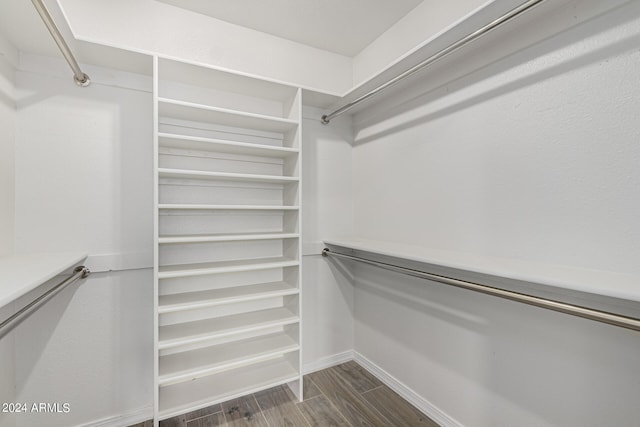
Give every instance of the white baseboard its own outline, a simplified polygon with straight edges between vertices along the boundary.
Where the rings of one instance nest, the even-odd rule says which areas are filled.
[[[354,359],[354,352],[351,350],[349,350],[344,352],[325,357],[315,361],[308,363],[304,364],[303,369],[303,374],[307,374],[331,367],[339,364],[347,362]]]
[[[303,365],[303,373],[307,374],[331,367],[351,360],[355,361],[402,397],[421,411],[442,427],[464,427],[464,426],[429,402],[396,378],[358,352],[351,350],[325,357]],[[146,421],[153,418],[153,411],[151,405],[132,413],[110,417],[80,425],[76,427],[125,427]]]
[[[442,411],[434,405],[422,397],[410,388],[377,365],[358,352],[354,352],[354,360],[369,372],[379,379],[382,382],[397,393],[403,398],[421,411],[442,427],[464,427],[458,422],[447,414]]]
[[[137,411],[128,413],[129,414],[116,415],[87,423],[76,426],[78,427],[125,427],[144,422],[153,418],[153,407],[151,406],[141,408]]]

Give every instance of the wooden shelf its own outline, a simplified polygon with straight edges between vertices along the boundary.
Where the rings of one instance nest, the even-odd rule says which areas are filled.
[[[160,314],[194,309],[255,300],[288,295],[294,295],[299,293],[299,289],[291,284],[281,281],[241,286],[212,290],[174,294],[159,296],[159,303],[158,312]]]
[[[292,337],[285,333],[281,332],[208,347],[196,350],[182,352],[160,357],[159,368],[159,386],[164,387],[170,385],[193,380],[220,372],[257,363],[299,350],[300,346]]]
[[[285,257],[275,257],[273,258],[251,259],[203,263],[185,264],[162,266],[159,267],[158,278],[160,279],[225,273],[260,270],[276,268],[290,267],[299,265],[299,261]]]
[[[278,117],[252,113],[248,113],[229,109],[210,106],[166,98],[158,98],[158,106],[159,116],[191,121],[200,122],[233,127],[272,132],[283,133],[296,129],[298,125],[298,121]]]
[[[268,205],[219,205],[197,204],[159,204],[158,207],[161,210],[237,210],[266,211],[295,211],[300,210],[298,206]]]
[[[223,153],[268,157],[283,158],[300,153],[297,148],[265,145],[240,142],[208,138],[188,136],[161,132],[158,136],[159,138],[159,144],[161,147]]]
[[[158,174],[159,178],[172,179],[184,179],[207,180],[222,180],[246,182],[258,182],[283,184],[299,182],[299,178],[295,177],[271,175],[263,175],[236,173],[201,171],[163,168],[158,168]]]
[[[266,240],[292,239],[301,237],[298,233],[244,233],[242,234],[222,234],[200,235],[163,236],[159,237],[158,242],[160,244],[170,244],[193,243],[216,242],[243,241]]]
[[[159,327],[159,341],[158,346],[159,350],[173,348],[236,334],[295,323],[299,321],[298,315],[285,308],[278,308],[255,311],[228,316],[195,321],[163,326]]]
[[[201,408],[230,399],[235,398],[289,382],[300,380],[299,370],[284,358],[278,358],[200,378],[193,381],[177,384],[161,388],[159,400],[160,414],[159,418],[163,419]]]

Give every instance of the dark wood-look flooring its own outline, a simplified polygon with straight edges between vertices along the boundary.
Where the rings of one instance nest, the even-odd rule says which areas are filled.
[[[159,422],[161,427],[360,427],[437,427],[438,425],[398,395],[355,362],[352,361],[304,376],[305,401],[299,403],[287,386],[277,387]],[[149,427],[148,421],[131,427]]]

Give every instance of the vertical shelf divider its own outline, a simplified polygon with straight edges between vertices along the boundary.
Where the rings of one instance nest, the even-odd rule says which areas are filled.
[[[158,318],[159,285],[158,274],[159,269],[158,256],[159,221],[158,170],[158,151],[159,147],[158,126],[158,57],[154,55],[153,60],[153,166],[153,199],[154,209],[153,228],[154,232],[153,269],[153,296],[154,300],[153,305],[153,332],[154,336],[153,341],[154,345],[153,352],[153,417],[154,427],[159,427],[159,386],[158,333],[159,329]]]

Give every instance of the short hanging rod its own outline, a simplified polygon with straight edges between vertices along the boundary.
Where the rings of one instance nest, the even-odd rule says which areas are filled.
[[[61,52],[71,68],[74,74],[74,81],[78,86],[85,87],[91,83],[90,78],[81,70],[79,65],[56,25],[42,0],[31,0],[34,6],[38,12]]]
[[[350,110],[357,105],[377,95],[383,91],[403,80],[415,74],[430,65],[438,61],[507,22],[531,9],[546,0],[529,0],[508,12],[495,20],[437,52],[416,65],[351,102],[348,103],[332,112],[321,117],[321,122],[326,125],[334,118]]]

